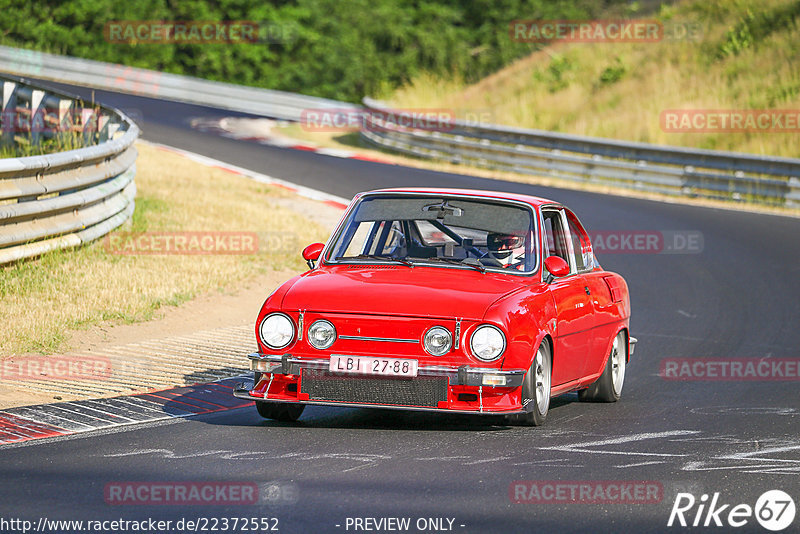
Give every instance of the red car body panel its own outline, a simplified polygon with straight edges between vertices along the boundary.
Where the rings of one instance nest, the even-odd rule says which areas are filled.
[[[620,275],[603,270],[595,261],[592,268],[547,282],[543,268],[544,258],[538,258],[536,270],[528,274],[505,273],[442,265],[405,265],[392,263],[355,265],[330,263],[331,242],[323,250],[319,266],[282,284],[264,303],[255,323],[258,353],[251,355],[257,381],[238,396],[268,401],[444,410],[474,413],[519,413],[523,411],[520,379],[529,370],[539,345],[546,340],[552,347],[552,395],[585,388],[602,374],[615,337],[622,331],[629,342],[630,307],[627,284]],[[416,359],[421,370],[447,369],[446,397],[432,405],[340,401],[315,398],[304,391],[303,382],[308,366],[320,369],[332,354]],[[357,195],[344,215],[335,236],[364,195],[422,195],[489,199],[524,204],[535,217],[538,243],[544,243],[541,207],[565,208],[552,201],[530,196],[496,192],[442,189],[393,189]],[[506,336],[506,349],[498,360],[486,362],[475,357],[469,348],[472,332],[483,323],[497,326]],[[289,316],[296,330],[290,344],[278,350],[269,349],[258,333],[263,318],[277,311]],[[442,356],[432,356],[423,347],[422,339],[428,328],[442,326],[454,335],[454,347]],[[307,328],[320,318],[334,324],[337,338],[329,349],[319,351],[309,343]],[[474,385],[475,377],[490,374],[493,370],[515,373],[515,387]],[[592,257],[589,237],[582,232],[580,253]],[[386,381],[387,387],[394,378],[369,378]]]
[[[416,267],[411,269],[405,266],[389,264],[368,266],[340,265],[312,271],[295,282],[284,296],[282,305],[288,309],[311,309],[311,302],[315,311],[336,312],[353,311],[356,302],[358,312],[370,314],[395,315],[413,315],[425,317],[453,317],[455,312],[463,318],[481,319],[490,305],[502,296],[519,288],[519,282],[516,276],[500,276],[489,278],[479,272],[472,270],[461,272],[454,278],[452,269]]]

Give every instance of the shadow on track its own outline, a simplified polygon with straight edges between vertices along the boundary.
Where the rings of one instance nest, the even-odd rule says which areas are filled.
[[[245,404],[234,405],[230,408],[245,408],[236,412],[236,416],[221,415],[199,419],[204,423],[213,425],[239,427],[243,426],[273,428],[365,429],[372,430],[420,431],[488,431],[495,432],[519,428],[507,424],[502,416],[444,413],[378,408],[360,408],[308,405],[299,420],[295,422],[283,422],[260,418],[252,403],[231,397],[232,400]],[[559,408],[577,402],[577,395],[571,394],[557,397],[551,400],[551,417],[557,416]],[[188,398],[175,397],[175,403],[196,402],[198,398],[203,399],[196,389],[188,393],[192,396]],[[220,399],[215,395],[215,403],[221,403]]]

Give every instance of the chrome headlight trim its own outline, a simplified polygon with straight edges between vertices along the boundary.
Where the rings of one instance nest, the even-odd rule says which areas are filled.
[[[280,350],[290,345],[295,338],[295,325],[291,318],[287,314],[280,312],[273,312],[264,317],[259,326],[259,336],[262,342],[269,348],[275,350]],[[265,327],[271,327],[274,331],[265,333]],[[276,336],[270,336],[271,332],[281,336],[277,339],[272,339]],[[275,328],[283,328],[284,332],[278,332]],[[285,331],[288,325],[289,332]],[[270,341],[266,341],[269,337]]]
[[[486,362],[495,361],[503,355],[507,344],[505,335],[501,329],[491,324],[482,324],[474,330],[470,338],[470,350],[472,355],[479,360]],[[478,338],[477,341],[484,343],[484,347],[476,349],[476,338],[479,334],[484,338],[487,336],[494,336],[499,335],[501,343],[498,349],[497,344],[493,344],[490,352],[486,353],[486,344],[489,340]]]
[[[335,326],[330,321],[323,319],[318,319],[312,323],[308,329],[308,341],[311,346],[319,350],[323,350],[328,348],[337,340],[337,334]],[[314,332],[321,328],[325,328],[329,326],[329,330],[332,334],[327,338],[319,342]]]
[[[437,325],[428,329],[423,338],[423,347],[428,353],[434,356],[442,356],[451,350],[453,342],[452,334],[450,332],[447,328]],[[446,337],[446,343],[440,343],[437,347],[433,340],[438,336],[440,341],[442,336]]]

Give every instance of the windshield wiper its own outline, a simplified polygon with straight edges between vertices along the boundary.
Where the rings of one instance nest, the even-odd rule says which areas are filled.
[[[410,267],[414,267],[414,263],[406,257],[383,256],[374,254],[360,254],[353,258],[362,259],[387,260],[401,263]],[[347,259],[341,257],[337,259]]]
[[[486,268],[478,259],[474,258],[465,258],[461,263],[475,268],[482,273],[486,273]]]
[[[466,258],[463,260],[453,258],[439,257],[433,257],[429,258],[425,258],[425,261],[438,261],[456,265],[465,265],[474,268],[478,270],[482,273],[485,273],[486,271],[485,267],[477,260],[473,258]]]

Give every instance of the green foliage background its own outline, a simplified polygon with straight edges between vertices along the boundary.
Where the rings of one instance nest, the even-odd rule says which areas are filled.
[[[357,102],[364,96],[381,96],[423,72],[475,81],[530,52],[534,45],[513,42],[508,35],[510,20],[581,19],[601,14],[612,4],[622,4],[621,0],[421,0],[274,0],[265,3],[246,0],[145,0],[130,2],[115,0],[79,0],[53,1],[0,0],[0,43],[8,45],[205,78]],[[268,23],[270,36],[283,42],[187,45],[167,44],[118,44],[106,42],[103,31],[107,21],[166,21],[258,21]]]

